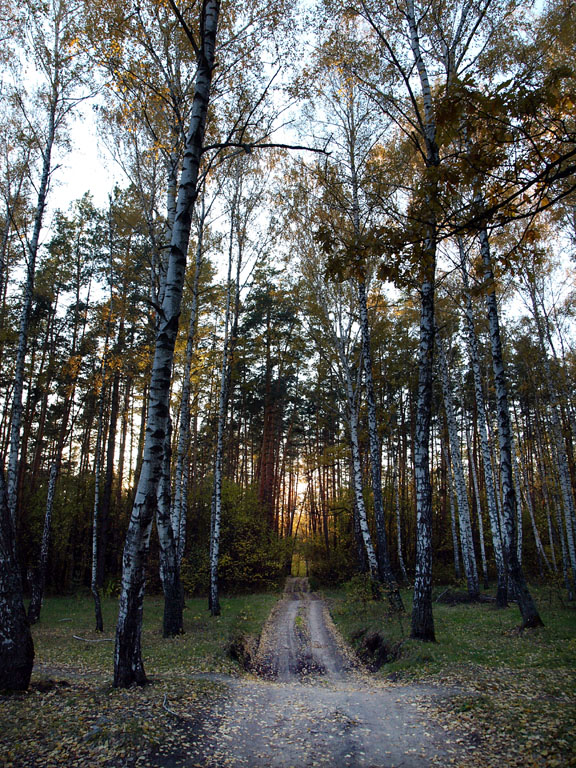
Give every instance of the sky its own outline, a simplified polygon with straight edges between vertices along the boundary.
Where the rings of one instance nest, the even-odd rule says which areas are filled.
[[[51,215],[56,209],[66,210],[71,202],[82,197],[86,192],[90,191],[98,208],[106,206],[109,194],[116,182],[123,186],[126,182],[119,167],[107,153],[98,135],[93,108],[94,101],[90,100],[78,106],[78,113],[70,126],[72,150],[61,151],[56,160],[59,165],[53,176],[53,185],[49,202],[49,214],[45,225],[49,226]]]

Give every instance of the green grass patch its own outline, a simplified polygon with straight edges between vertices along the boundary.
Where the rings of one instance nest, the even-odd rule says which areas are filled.
[[[47,599],[43,607],[41,620],[33,629],[36,656],[30,689],[25,693],[0,697],[0,767],[8,768],[58,768],[62,766],[171,766],[188,765],[194,748],[195,736],[214,706],[227,692],[226,682],[213,673],[240,674],[240,668],[228,656],[229,639],[240,634],[257,636],[277,597],[273,593],[221,599],[222,614],[218,618],[209,616],[205,599],[186,600],[185,634],[172,640],[161,637],[163,602],[161,598],[147,597],[145,603],[142,642],[145,668],[151,685],[119,691],[112,687],[114,639],[117,604],[115,599],[104,599],[102,604],[105,632],[100,635],[94,631],[93,603],[89,596]]]
[[[576,735],[573,724],[576,719],[576,607],[566,602],[559,590],[540,587],[532,590],[545,626],[536,630],[519,631],[520,613],[515,603],[502,611],[487,603],[446,605],[434,603],[436,643],[423,643],[410,639],[411,592],[402,591],[406,615],[392,616],[386,601],[374,601],[360,579],[355,579],[341,590],[325,591],[335,623],[347,641],[358,650],[367,634],[378,632],[390,648],[400,647],[399,658],[382,665],[377,674],[395,682],[415,681],[454,686],[455,693],[448,708],[436,715],[448,725],[457,725],[482,745],[471,760],[469,765],[496,766],[534,766],[549,768],[557,766],[576,766]]]
[[[205,599],[197,598],[187,600],[184,615],[185,634],[168,640],[161,637],[163,602],[162,597],[148,597],[145,601],[142,641],[144,664],[148,675],[173,675],[181,677],[193,672],[219,672],[234,673],[238,668],[227,655],[227,646],[231,637],[239,634],[258,635],[264,622],[277,599],[277,594],[266,594],[221,598],[221,616],[210,617]],[[94,631],[95,621],[91,598],[84,596],[68,598],[54,597],[46,600],[42,612],[41,620],[33,629],[37,663],[112,677],[115,625],[118,607],[117,599],[103,599],[102,606],[105,632],[100,635]]]

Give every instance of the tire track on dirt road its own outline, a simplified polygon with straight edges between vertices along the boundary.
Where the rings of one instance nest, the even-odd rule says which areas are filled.
[[[205,724],[186,765],[214,768],[426,768],[456,763],[461,750],[454,735],[434,725],[426,715],[426,702],[451,695],[451,690],[418,685],[400,686],[375,679],[355,669],[342,641],[335,631],[323,601],[311,593],[306,579],[289,579],[283,596],[272,612],[264,628],[257,657],[260,677],[231,680],[229,691],[212,720]]]

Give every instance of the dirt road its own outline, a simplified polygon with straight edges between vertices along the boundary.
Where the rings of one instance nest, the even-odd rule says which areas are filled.
[[[307,579],[289,579],[284,594],[264,628],[257,659],[260,678],[233,680],[228,696],[198,737],[196,753],[190,756],[189,765],[210,768],[311,768],[316,765],[337,768],[422,768],[434,765],[449,766],[458,755],[454,736],[436,727],[427,719],[425,706],[432,698],[445,697],[451,692],[420,686],[396,686],[379,682],[356,670],[333,626],[323,601],[310,593]]]

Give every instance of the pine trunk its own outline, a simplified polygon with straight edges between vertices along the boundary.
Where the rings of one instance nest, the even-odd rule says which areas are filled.
[[[10,442],[6,480],[7,499],[14,529],[16,532],[16,520],[18,473],[20,450],[20,438],[22,419],[22,400],[24,385],[24,373],[28,336],[28,331],[33,298],[36,263],[44,214],[47,200],[53,148],[56,136],[56,112],[58,101],[57,93],[53,90],[48,121],[48,130],[46,144],[43,151],[43,160],[42,173],[37,197],[33,231],[28,250],[27,274],[21,313],[12,398],[12,410],[10,430]]]

